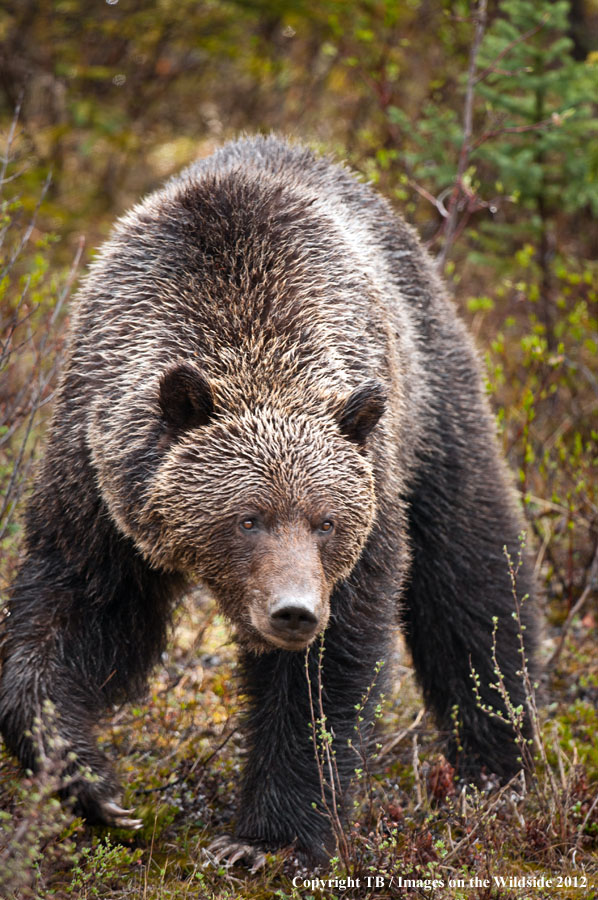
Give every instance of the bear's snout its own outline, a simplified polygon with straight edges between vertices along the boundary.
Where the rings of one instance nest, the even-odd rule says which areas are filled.
[[[274,647],[291,651],[303,651],[328,624],[330,586],[327,582],[320,557],[318,542],[309,526],[303,522],[259,533],[254,544],[254,555],[251,576],[245,584],[250,599],[248,612],[250,623],[264,643],[262,650]]]
[[[282,599],[271,611],[269,617],[269,624],[272,630],[282,637],[292,641],[299,640],[309,642],[318,630],[319,619],[315,612],[315,603],[309,598],[298,598],[290,600]]]
[[[252,606],[252,622],[267,643],[281,649],[296,651],[305,649],[326,626],[328,621],[329,609],[324,585],[312,572],[312,584],[306,583],[304,579],[282,585],[270,584],[265,597],[262,593],[262,602]]]

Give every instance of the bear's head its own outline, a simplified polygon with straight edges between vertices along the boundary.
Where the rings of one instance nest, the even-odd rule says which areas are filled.
[[[366,439],[385,409],[384,391],[377,382],[367,382],[317,416],[265,404],[233,412],[217,409],[210,384],[192,363],[181,363],[164,372],[159,384],[159,407],[164,429],[160,438],[163,454],[146,510],[158,533],[153,562],[181,570],[203,582],[216,597],[223,612],[232,623],[242,644],[258,653],[270,649],[303,650],[325,629],[330,611],[330,597],[335,584],[350,574],[362,551],[375,517],[375,498],[372,466],[365,449]]]

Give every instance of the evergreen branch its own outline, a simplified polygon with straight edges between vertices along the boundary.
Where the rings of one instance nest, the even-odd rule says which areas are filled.
[[[496,137],[501,137],[506,134],[518,134],[532,131],[536,131],[546,127],[555,125],[557,123],[552,115],[550,118],[537,122],[529,124],[516,126],[507,126],[485,132],[474,142],[470,148],[472,152],[487,141]]]
[[[550,17],[547,12],[543,17],[541,23],[521,35],[506,45],[503,49],[495,58],[492,63],[487,66],[474,80],[474,86],[482,82],[490,74],[498,74],[496,68],[496,64],[506,56],[517,46],[523,43],[536,34],[546,25]],[[508,71],[500,74],[512,75],[516,73]]]

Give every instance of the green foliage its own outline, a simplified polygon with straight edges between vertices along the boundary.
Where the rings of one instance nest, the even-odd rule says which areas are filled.
[[[71,873],[71,880],[66,889],[67,895],[73,894],[82,895],[89,898],[111,897],[114,889],[122,880],[123,870],[134,865],[142,856],[141,849],[131,851],[128,847],[112,844],[107,835],[104,839],[95,840],[92,846],[84,847],[81,851]]]
[[[534,312],[534,293],[538,278],[533,254],[521,253],[512,269],[511,276],[501,287],[501,292],[520,298],[520,310],[505,319],[487,354],[489,389],[499,404],[504,447],[519,475],[519,483],[530,520],[539,542],[549,596],[559,596],[570,605],[583,584],[595,547],[595,511],[598,501],[598,454],[596,450],[596,413],[598,409],[598,383],[595,348],[598,343],[598,265],[589,262],[579,263],[557,256],[554,267],[559,299],[555,334],[557,343],[553,352],[548,351],[544,329]],[[476,310],[476,328],[489,329],[496,316],[493,310]]]
[[[40,723],[36,723],[32,731],[39,753],[39,772],[36,779],[20,780],[15,784],[12,797],[6,798],[0,810],[0,896],[13,900],[37,897],[43,886],[43,869],[49,866],[69,866],[77,857],[77,850],[71,838],[75,831],[75,825],[55,794],[63,784],[64,765],[53,760],[46,752],[53,744],[52,722],[55,714],[49,701],[43,713],[49,729],[47,734],[42,733]]]
[[[9,582],[16,555],[15,535],[18,531],[17,516],[19,504],[27,485],[34,456],[36,434],[34,428],[51,393],[53,379],[59,357],[54,328],[68,292],[68,279],[49,269],[48,249],[55,240],[53,235],[39,230],[37,221],[38,209],[28,214],[24,200],[9,195],[18,162],[12,158],[15,123],[13,119],[7,138],[3,160],[0,164],[0,377],[2,384],[0,398],[0,590]],[[41,189],[40,203],[48,189],[47,180]]]
[[[485,37],[479,56],[480,78],[476,91],[485,102],[488,119],[487,129],[496,135],[483,142],[472,157],[487,164],[500,193],[536,213],[526,223],[528,237],[537,232],[548,210],[574,212],[587,206],[596,213],[598,209],[598,121],[596,115],[596,98],[598,94],[598,64],[594,61],[575,61],[571,54],[573,41],[568,37],[570,4],[568,0],[546,3],[539,0],[501,0],[499,11]]]

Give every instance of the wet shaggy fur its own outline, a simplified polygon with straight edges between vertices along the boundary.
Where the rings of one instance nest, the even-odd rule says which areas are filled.
[[[200,581],[211,590],[238,639],[248,749],[235,834],[240,842],[270,847],[294,844],[315,856],[330,842],[311,740],[304,650],[325,628],[324,700],[343,789],[356,762],[347,740],[354,737],[355,709],[371,684],[376,662],[388,658],[395,621],[401,622],[426,701],[449,740],[448,752],[463,777],[484,768],[507,778],[520,766],[511,727],[479,710],[472,690],[471,665],[477,671],[485,703],[502,709],[491,656],[493,617],[498,617],[496,656],[514,706],[524,702],[511,586],[503,545],[516,557],[522,523],[497,445],[472,344],[417,237],[382,198],[340,166],[272,137],[239,140],[195,164],[124,216],[90,268],[74,312],[69,351],[41,470],[27,511],[25,557],[11,596],[2,644],[0,725],[7,745],[27,767],[36,766],[31,727],[49,699],[55,706],[58,732],[95,779],[73,773],[78,808],[94,821],[119,822],[118,783],[93,738],[94,722],[110,705],[138,694],[164,647],[170,613],[187,586]],[[273,616],[291,603],[304,611],[307,637]],[[532,601],[522,607],[532,671],[535,633]],[[533,590],[527,562],[517,575],[520,596]],[[454,707],[458,708],[460,750],[452,739]],[[318,640],[308,655],[311,678],[315,680]],[[370,694],[370,709],[378,700],[382,679]]]

